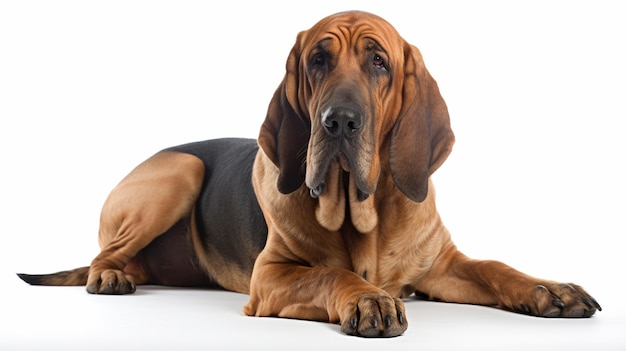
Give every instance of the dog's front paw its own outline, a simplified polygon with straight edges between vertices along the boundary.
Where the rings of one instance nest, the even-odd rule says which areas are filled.
[[[341,330],[347,334],[365,337],[392,337],[402,335],[408,326],[405,316],[405,311],[403,302],[398,298],[393,298],[384,294],[367,294],[359,297],[357,301],[349,303],[345,308],[341,320]]]
[[[555,317],[578,318],[591,317],[597,310],[601,311],[602,309],[598,302],[581,287],[575,284],[555,283],[542,283],[534,287],[530,293],[529,300],[514,308],[517,312],[544,317]]]
[[[108,269],[100,272],[94,270],[90,271],[86,288],[87,292],[93,294],[120,295],[134,293],[136,288],[132,277],[120,270]]]

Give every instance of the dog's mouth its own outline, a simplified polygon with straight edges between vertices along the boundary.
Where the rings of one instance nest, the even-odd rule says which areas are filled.
[[[319,201],[316,211],[316,217],[319,223],[328,230],[337,231],[344,225],[346,218],[350,218],[350,222],[359,232],[366,233],[372,231],[378,222],[378,218],[373,199],[373,191],[367,192],[359,185],[357,163],[343,153],[338,153],[326,162],[316,175],[321,179],[315,186],[309,188],[311,197]]]
[[[339,152],[336,156],[329,158],[329,160],[320,171],[315,178],[319,179],[315,186],[309,187],[310,191],[310,196],[313,198],[319,198],[326,189],[327,182],[329,177],[328,173],[332,171],[336,172],[338,171],[342,172],[342,179],[346,180],[345,186],[347,186],[347,181],[349,177],[356,177],[357,175],[352,173],[353,166],[350,160],[343,152]],[[356,184],[357,196],[358,201],[363,201],[367,199],[372,192],[369,192],[360,187],[358,183],[367,183],[364,181],[360,181],[355,178],[354,180]],[[334,167],[333,165],[338,165]]]
[[[351,167],[349,162],[346,157],[343,153],[340,153],[336,158],[336,162],[338,162],[342,169],[346,172],[351,172]]]

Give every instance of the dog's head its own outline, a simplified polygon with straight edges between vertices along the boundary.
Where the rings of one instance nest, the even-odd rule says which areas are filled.
[[[376,192],[382,168],[388,167],[394,183],[405,196],[416,202],[423,202],[428,192],[428,178],[443,162],[450,152],[454,141],[446,105],[440,95],[437,85],[425,67],[419,50],[405,41],[389,23],[377,16],[362,12],[343,12],[324,18],[310,29],[299,34],[287,60],[286,74],[271,102],[259,136],[259,143],[263,151],[279,169],[278,190],[283,193],[293,192],[305,183],[314,198],[327,191],[329,179],[338,179],[329,173],[338,172],[348,174],[354,185],[358,201],[363,201]],[[380,155],[389,155],[383,160]]]

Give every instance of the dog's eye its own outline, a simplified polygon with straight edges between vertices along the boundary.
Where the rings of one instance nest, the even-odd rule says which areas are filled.
[[[311,61],[312,65],[319,66],[321,66],[325,65],[326,61],[326,58],[324,54],[322,53],[318,53],[313,56]]]
[[[375,68],[380,69],[386,69],[384,60],[380,55],[376,54],[373,57],[373,61],[372,63]]]

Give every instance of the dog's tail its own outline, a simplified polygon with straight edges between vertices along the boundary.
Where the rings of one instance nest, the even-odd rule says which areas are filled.
[[[63,286],[77,286],[86,285],[89,271],[89,266],[85,267],[82,267],[71,270],[48,274],[26,274],[18,273],[17,276],[27,283],[31,285]]]

